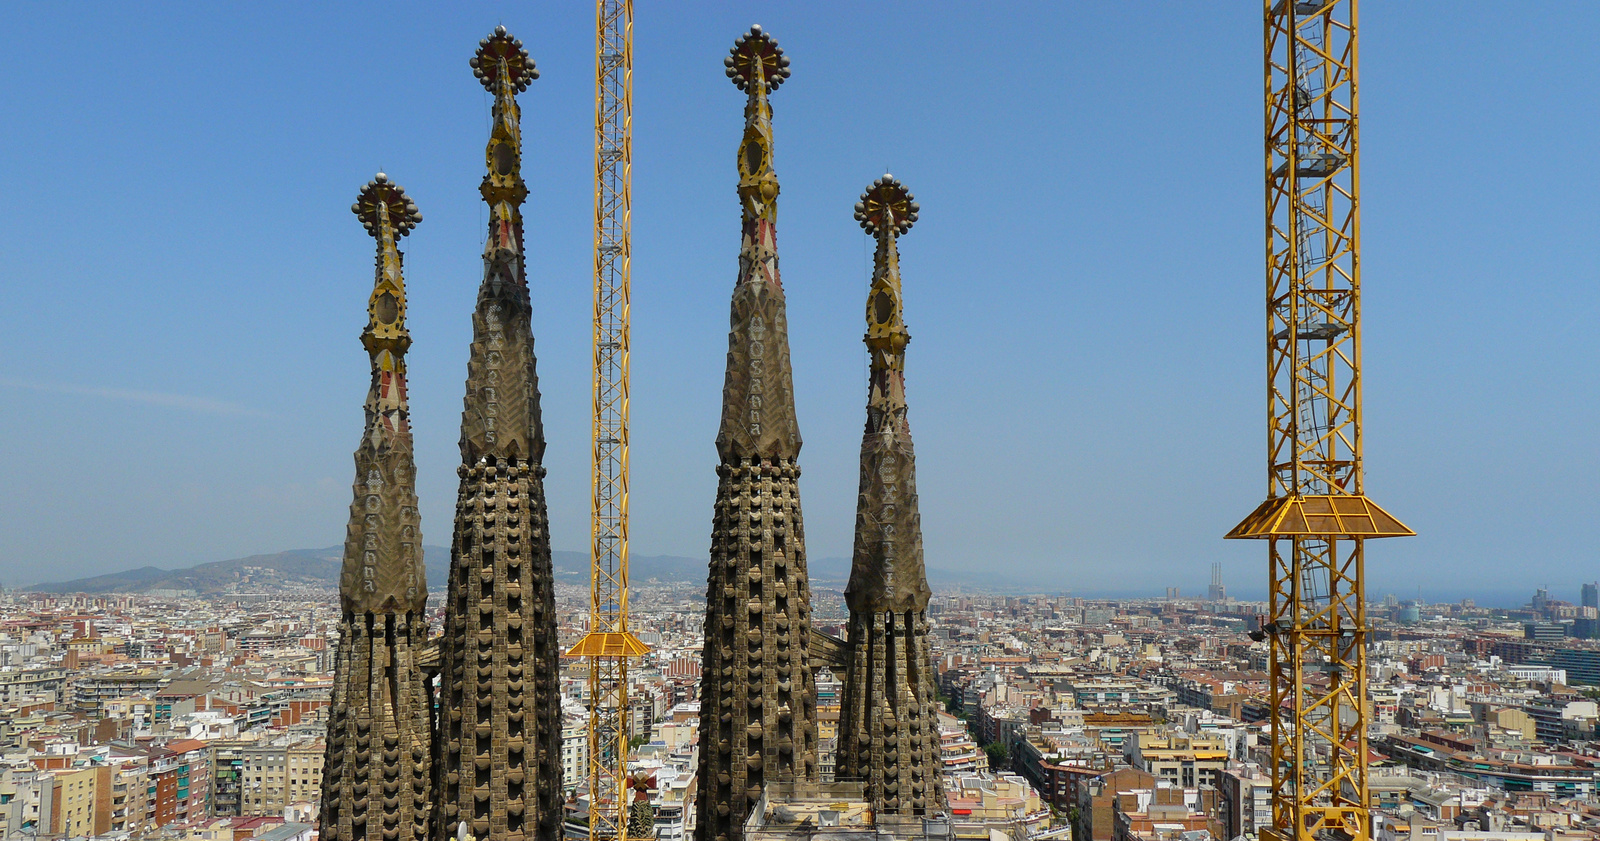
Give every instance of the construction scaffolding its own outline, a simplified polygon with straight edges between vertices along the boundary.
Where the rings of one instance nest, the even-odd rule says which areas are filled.
[[[1412,535],[1411,531],[1364,496],[1361,425],[1357,0],[1267,0],[1265,10],[1268,416],[1268,499],[1226,536],[1269,540],[1270,566],[1269,614],[1255,638],[1269,641],[1272,718],[1272,840],[1369,839],[1364,546],[1366,538]]]
[[[592,841],[611,841],[627,837],[626,766],[630,739],[627,661],[649,651],[628,629],[628,466],[631,183],[632,0],[596,0],[595,184],[591,547],[591,601],[588,634],[567,653],[589,660],[589,836]]]

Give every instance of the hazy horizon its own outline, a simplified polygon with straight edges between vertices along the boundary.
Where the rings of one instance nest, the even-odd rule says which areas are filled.
[[[1205,578],[1175,578],[1146,588],[1072,588],[1069,581],[1062,581],[1063,587],[1030,590],[1026,579],[1013,576],[986,582],[967,568],[929,568],[930,583],[935,592],[985,591],[1000,594],[1068,595],[1090,599],[1162,598],[1168,586],[1180,587],[1180,598],[1195,599],[1203,596],[1209,583],[1209,568]],[[1402,601],[1420,598],[1427,604],[1457,603],[1471,597],[1479,607],[1515,609],[1527,606],[1533,594],[1531,589],[1526,592],[1507,586],[1495,588],[1434,588],[1427,585],[1416,585],[1401,591],[1391,590],[1368,592],[1369,604],[1378,605],[1390,594]],[[1230,597],[1240,601],[1265,601],[1267,594],[1264,580],[1248,575],[1230,585],[1225,571],[1224,584]],[[850,562],[847,557],[812,558],[812,580],[838,583]],[[60,583],[90,576],[0,580],[0,588],[26,588],[46,583]],[[660,559],[694,561],[709,560],[709,553],[703,556],[677,555],[636,550],[631,554],[648,562]],[[1542,584],[1535,587],[1549,586],[1551,600],[1579,604],[1582,582],[1572,585],[1571,599],[1562,587]],[[279,552],[338,550],[343,544],[330,544],[322,547],[297,547]],[[587,549],[555,549],[557,556],[586,555]],[[448,554],[448,547],[428,545],[424,551],[429,556],[436,551]],[[237,560],[276,552],[258,552],[236,558],[212,559],[218,561]],[[104,570],[108,573],[133,571],[141,566]],[[188,568],[146,564],[160,569],[171,570]],[[817,569],[823,566],[828,570],[819,577]]]

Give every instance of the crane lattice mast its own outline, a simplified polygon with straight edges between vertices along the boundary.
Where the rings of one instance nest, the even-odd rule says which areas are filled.
[[[595,189],[591,553],[591,602],[588,634],[568,653],[589,660],[589,836],[592,841],[625,840],[627,827],[626,768],[629,745],[628,659],[649,651],[628,629],[628,534],[629,288],[630,284],[632,0],[596,0]]]
[[[1367,538],[1404,536],[1414,533],[1363,495],[1357,103],[1357,0],[1267,0],[1265,5],[1268,436],[1269,496],[1229,537],[1268,539],[1270,561],[1269,614],[1255,638],[1269,641],[1272,721],[1272,841],[1309,841],[1314,838],[1369,839],[1364,544]]]

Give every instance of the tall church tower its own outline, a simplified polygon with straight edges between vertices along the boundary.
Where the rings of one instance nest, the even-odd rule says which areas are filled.
[[[406,301],[399,241],[421,221],[420,213],[401,188],[381,172],[363,188],[352,209],[377,241],[376,277],[368,308],[369,322],[360,339],[370,355],[371,381],[365,405],[365,432],[355,452],[356,477],[340,582],[342,618],[322,785],[320,837],[340,841],[426,841],[431,799],[432,694],[418,661],[428,636],[424,611],[427,595],[414,476],[413,444],[408,417],[405,353],[412,341],[405,325]]]
[[[525,274],[521,206],[528,192],[521,177],[519,111],[515,96],[539,75],[522,44],[501,27],[484,40],[471,63],[475,75],[494,96],[493,125],[486,151],[487,173],[479,189],[490,210],[483,279],[475,307],[460,444],[462,454],[441,665],[437,841],[460,836],[497,841],[557,841],[562,825],[559,701],[551,558],[542,459],[545,449],[531,327],[531,303]]]
[[[729,78],[747,94],[744,135],[737,157],[743,224],[738,280],[733,291],[721,427],[715,443],[720,458],[710,558],[701,695],[697,841],[741,841],[743,825],[764,784],[779,779],[816,780],[815,682],[809,665],[810,599],[798,485],[800,440],[794,407],[784,294],[779,276],[774,227],[779,184],[772,167],[773,135],[768,95],[789,76],[788,59],[759,26],[740,37],[725,62]]]
[[[887,175],[875,181],[855,206],[855,217],[877,241],[873,278],[867,300],[865,341],[871,356],[852,571],[845,593],[850,619],[837,760],[837,777],[864,780],[867,797],[878,815],[925,815],[944,808],[936,702],[926,612],[930,595],[924,565],[913,452],[904,387],[905,348],[911,339],[902,315],[902,293],[896,237],[907,232],[918,217],[918,205],[900,182]]]

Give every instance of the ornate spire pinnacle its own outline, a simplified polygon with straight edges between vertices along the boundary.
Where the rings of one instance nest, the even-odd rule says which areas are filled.
[[[515,95],[526,90],[531,81],[539,78],[539,73],[521,41],[510,36],[501,25],[491,36],[480,41],[479,49],[470,63],[476,76],[487,90],[495,96],[491,135],[486,150],[487,173],[480,187],[484,200],[490,205],[491,219],[488,249],[505,249],[522,254],[522,237],[520,207],[528,192],[520,173],[521,153],[520,112]]]
[[[541,461],[544,445],[532,348],[530,300],[525,276],[521,204],[529,193],[521,175],[520,109],[515,97],[539,74],[521,41],[510,36],[503,26],[482,41],[470,64],[476,77],[495,97],[491,134],[486,149],[486,174],[479,188],[490,212],[484,257],[485,272],[474,320],[474,352],[471,356],[461,442],[462,454],[469,465],[490,454]]]
[[[747,94],[745,133],[738,158],[743,224],[738,281],[733,291],[721,427],[716,442],[721,461],[714,513],[702,671],[697,841],[741,841],[745,821],[767,782],[788,779],[810,782],[817,779],[815,688],[809,661],[810,597],[798,486],[800,438],[794,408],[784,293],[779,277],[774,228],[778,183],[771,166],[772,130],[767,94],[788,76],[787,62],[771,38],[754,26],[735,46],[727,63],[729,77]]]
[[[775,235],[776,201],[780,186],[772,166],[773,134],[768,94],[790,76],[789,61],[775,41],[757,25],[747,33],[740,36],[725,61],[726,73],[747,96],[745,112],[746,127],[737,160],[743,221],[738,284],[735,289],[722,423],[716,446],[725,461],[731,457],[767,456],[794,459],[802,446],[793,404],[784,294],[778,269]]]
[[[415,204],[410,201],[399,186],[390,182],[386,174],[380,172],[366,185],[351,208],[366,229],[377,241],[377,276],[368,307],[369,322],[362,335],[362,343],[373,355],[384,349],[402,355],[410,345],[410,337],[404,325],[405,303],[404,284],[397,242],[415,228],[422,218]]]
[[[342,618],[322,785],[321,836],[334,841],[427,841],[432,801],[432,693],[418,660],[428,635],[424,611],[427,598],[407,403],[404,355],[411,341],[405,326],[406,299],[398,241],[423,218],[401,188],[380,172],[361,192],[352,210],[377,241],[376,276],[368,307],[368,324],[361,337],[371,361],[371,383],[365,406],[365,431],[355,453],[356,475],[340,583]]]
[[[473,337],[469,357],[460,446],[462,453],[444,633],[440,645],[441,680],[436,755],[441,766],[436,806],[439,824],[435,835],[490,841],[558,841],[562,832],[560,704],[551,558],[542,461],[544,443],[531,322],[531,303],[524,267],[520,205],[528,193],[520,174],[519,110],[514,96],[538,75],[525,49],[501,27],[481,43],[472,63],[474,73],[496,97],[481,193],[491,208],[482,279],[472,317]]]
[[[749,32],[741,35],[724,61],[726,74],[740,90],[748,94],[745,112],[746,128],[738,155],[740,178],[738,189],[747,222],[757,216],[775,222],[776,210],[775,201],[779,191],[778,181],[772,168],[773,138],[769,97],[790,75],[789,60],[771,37],[755,24]]]
[[[901,283],[898,260],[897,237],[907,232],[917,219],[919,207],[910,194],[892,175],[887,174],[873,182],[855,206],[855,219],[877,242],[873,276],[866,307],[867,331],[864,338],[871,355],[868,432],[877,431],[888,419],[899,423],[909,435],[904,419],[906,405],[903,387],[905,349],[911,338],[903,320]]]
[[[944,808],[931,651],[925,612],[930,595],[924,565],[914,463],[904,387],[904,353],[910,337],[903,318],[897,239],[915,223],[919,209],[908,190],[889,174],[873,182],[855,207],[855,217],[877,241],[874,271],[866,308],[867,329],[864,339],[871,353],[867,415],[861,451],[861,468],[853,564],[845,595],[851,614],[838,753],[838,777],[863,779],[867,796],[879,814],[924,815]]]
[[[855,207],[855,218],[877,241],[874,271],[866,307],[867,330],[864,339],[871,356],[854,563],[845,598],[853,611],[924,611],[930,595],[924,570],[919,516],[914,480],[914,461],[904,388],[904,355],[911,336],[904,323],[897,237],[908,231],[917,218],[919,207],[902,184],[887,174],[872,183]]]
[[[914,463],[904,387],[904,355],[911,336],[904,322],[897,238],[908,231],[917,219],[919,207],[902,184],[888,174],[874,181],[855,206],[855,218],[877,241],[873,276],[866,306],[867,330],[863,339],[870,351],[869,391],[862,454],[862,467],[855,555],[846,597],[852,609],[899,612],[924,610],[931,594],[923,566],[919,512],[914,491]]]
[[[358,470],[356,493],[341,580],[341,598],[347,611],[365,612],[422,611],[426,598],[414,485],[414,463],[410,430],[404,355],[412,340],[405,325],[406,299],[398,240],[416,227],[423,217],[401,188],[381,172],[365,185],[351,209],[377,242],[376,275],[368,306],[369,321],[360,338],[370,357],[372,378],[366,403],[366,433],[356,455]]]

